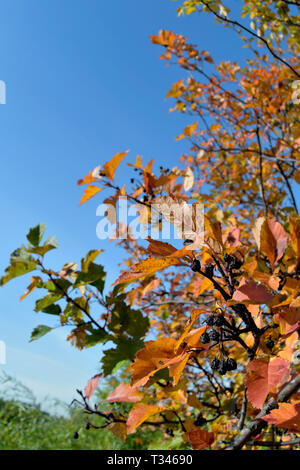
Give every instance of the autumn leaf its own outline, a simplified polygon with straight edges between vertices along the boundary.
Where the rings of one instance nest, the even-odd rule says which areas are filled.
[[[149,241],[149,246],[148,244],[147,250],[151,255],[163,257],[164,256],[170,256],[175,252],[178,250],[170,244],[168,243],[157,240],[154,240],[149,237],[147,240]]]
[[[267,304],[271,302],[274,296],[269,292],[265,286],[261,284],[257,284],[256,282],[252,281],[247,281],[243,280],[243,282],[234,293],[232,299],[236,301],[241,303],[248,302],[254,304]]]
[[[176,258],[171,257],[165,258],[157,258],[150,257],[140,263],[136,264],[132,267],[130,271],[125,272],[117,279],[113,285],[117,285],[124,282],[130,282],[139,278],[142,278],[146,276],[152,275],[156,272],[167,268],[171,266],[180,265],[186,264]]]
[[[125,442],[127,437],[127,428],[125,423],[121,422],[116,422],[109,424],[108,428],[113,434],[121,439]]]
[[[143,403],[135,404],[128,416],[127,423],[127,434],[133,434],[139,426],[150,417],[163,411],[164,407],[160,406],[147,404]]]
[[[98,374],[93,377],[93,378],[89,380],[84,390],[84,393],[87,399],[90,399],[97,387],[102,374]]]
[[[33,276],[31,279],[31,283],[27,288],[27,292],[26,292],[20,297],[20,301],[21,301],[25,298],[30,294],[32,293],[34,289],[38,287],[38,285],[42,285],[42,279],[38,276]]]
[[[143,395],[137,391],[136,387],[133,387],[128,384],[121,383],[117,388],[110,393],[106,399],[106,401],[111,402],[109,403],[120,402],[125,402],[132,403],[140,401],[143,397]]]
[[[289,222],[290,226],[291,243],[294,251],[297,257],[300,257],[300,217],[290,216]]]
[[[88,186],[84,192],[80,202],[80,205],[84,203],[93,197],[102,190],[102,188],[92,185],[88,185]]]
[[[187,193],[194,185],[194,174],[191,168],[189,166],[186,171],[186,175],[184,177],[184,189]]]
[[[132,378],[132,384],[136,387],[143,386],[149,381],[150,377],[160,370],[182,362],[186,365],[187,353],[183,352],[180,354],[175,354],[176,340],[169,338],[162,338],[155,341],[149,341],[145,343],[145,348],[137,352],[135,362],[131,365],[130,370]],[[174,382],[178,381],[181,370],[173,368],[170,373],[172,376],[172,371],[175,378]]]
[[[201,313],[203,313],[203,310],[198,309],[191,311],[191,317],[187,324],[186,324],[184,329],[179,339],[176,344],[175,349],[175,351],[177,351],[189,333],[193,325]],[[201,328],[202,333],[200,334],[204,333],[207,327],[205,326]]]
[[[247,390],[247,395],[248,399],[255,408],[261,409],[268,394],[276,392],[278,388],[288,381],[290,377],[290,363],[286,360],[279,357],[276,357],[269,360],[263,359],[256,359],[250,362],[247,366],[247,373],[245,383]]]
[[[214,441],[214,433],[203,429],[193,429],[185,434],[187,434],[187,436],[188,440],[192,446],[194,450],[197,450],[206,449],[210,448]]]
[[[259,250],[266,254],[273,268],[278,260],[283,256],[288,240],[288,236],[282,226],[275,218],[271,219],[267,219],[262,217],[257,220],[255,227],[253,231]]]
[[[277,427],[285,428],[292,432],[300,432],[300,403],[293,405],[289,403],[280,403],[278,409],[274,409],[267,415],[262,418],[262,419],[270,424],[274,425]]]
[[[274,315],[274,321],[278,323],[280,327],[280,332],[282,335],[286,335],[290,334],[299,329],[300,325],[300,307],[296,308],[289,306],[284,306],[274,309],[274,314],[278,310],[280,311]]]
[[[115,172],[117,168],[124,158],[129,152],[129,150],[121,153],[117,153],[110,161],[105,163],[103,167],[106,176],[112,181],[114,180]]]

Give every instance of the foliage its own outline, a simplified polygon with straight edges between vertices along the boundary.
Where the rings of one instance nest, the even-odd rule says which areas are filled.
[[[57,244],[52,238],[42,244],[43,224],[31,229],[27,237],[29,243],[14,252],[1,284],[21,275],[38,270],[38,275],[33,275],[26,296],[35,289],[44,289],[48,293],[37,302],[35,310],[57,316],[60,324],[74,327],[69,339],[80,349],[111,340],[113,347],[103,355],[102,366],[104,376],[114,375],[120,366],[127,367],[122,380],[106,399],[113,407],[106,412],[103,403],[94,408],[88,400],[98,381],[94,377],[87,387],[87,393],[80,392],[83,411],[124,439],[141,427],[164,430],[160,448],[176,445],[191,446],[195,449],[287,448],[299,445],[299,397],[300,375],[298,358],[300,319],[300,220],[293,188],[300,180],[300,131],[299,108],[293,99],[293,82],[299,78],[299,1],[244,1],[241,23],[231,18],[229,8],[219,0],[190,0],[179,7],[179,14],[205,12],[215,16],[217,22],[235,29],[249,49],[249,57],[244,65],[222,61],[216,64],[208,51],[200,50],[181,35],[162,30],[150,40],[164,49],[160,59],[181,66],[189,75],[173,85],[167,95],[173,102],[173,109],[189,115],[189,122],[178,139],[187,139],[191,149],[180,158],[180,166],[156,171],[152,160],[144,166],[140,155],[129,165],[138,175],[121,188],[114,182],[116,171],[128,152],[118,153],[102,167],[98,166],[77,183],[86,187],[81,203],[100,193],[110,192],[104,202],[116,207],[119,196],[125,197],[134,205],[138,204],[140,222],[150,226],[150,209],[154,207],[161,214],[156,226],[161,230],[163,218],[179,229],[178,218],[163,209],[175,203],[182,211],[190,203],[205,205],[205,228],[201,230],[196,226],[195,212],[191,213],[189,235],[180,249],[163,241],[148,239],[148,245],[126,232],[126,226],[118,225],[119,243],[127,253],[126,270],[121,273],[109,295],[104,295],[105,272],[96,261],[99,250],[90,251],[79,266],[69,262],[59,273],[44,267],[44,255]],[[34,340],[49,330],[41,324],[32,335]],[[252,24],[244,26],[249,14]],[[101,317],[94,305],[101,309]]]

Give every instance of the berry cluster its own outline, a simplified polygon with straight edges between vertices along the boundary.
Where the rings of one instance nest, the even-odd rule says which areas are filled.
[[[241,261],[230,255],[226,254],[224,256],[224,262],[226,263],[227,269],[231,270],[232,269],[237,269],[241,268],[242,264],[243,264],[242,261]]]
[[[237,368],[237,364],[235,360],[233,358],[227,357],[229,358],[219,360],[218,358],[214,358],[211,363],[211,366],[212,370],[216,370],[221,375],[225,375],[226,373],[227,372],[235,370]]]
[[[219,331],[213,328],[208,332],[203,333],[200,339],[203,344],[207,344],[211,341],[215,341],[218,344],[221,338],[221,335]],[[214,326],[219,327],[223,326],[225,321],[223,315],[219,314],[220,315],[210,315],[207,320],[206,322],[208,326],[212,327]]]

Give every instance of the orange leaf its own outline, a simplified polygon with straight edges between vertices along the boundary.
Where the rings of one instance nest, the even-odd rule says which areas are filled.
[[[20,301],[21,301],[25,298],[31,293],[32,293],[35,288],[36,288],[38,284],[43,282],[41,278],[39,276],[35,276],[31,278],[31,283],[27,288],[27,292],[26,292],[20,297]]]
[[[160,370],[173,365],[173,364],[177,364],[186,359],[187,353],[184,352],[179,355],[175,353],[176,340],[172,338],[162,338],[155,341],[149,341],[145,343],[145,348],[144,348],[137,352],[135,362],[131,365],[130,370],[132,377],[132,383],[136,388],[145,385],[153,374]],[[174,374],[174,383],[178,378],[178,370],[174,368],[170,375]]]
[[[146,404],[144,403],[139,403],[134,406],[130,412],[128,416],[127,423],[127,433],[130,434],[134,433],[139,426],[150,417],[156,414],[161,412],[164,408],[160,406]]]
[[[290,226],[290,229],[291,241],[293,249],[296,254],[297,257],[300,257],[300,217],[294,217],[290,216],[289,222]]]
[[[90,199],[94,196],[103,189],[93,185],[88,185],[88,186],[83,195],[80,202],[80,205],[84,203]]]
[[[280,327],[280,332],[283,336],[284,335],[290,334],[295,331],[300,327],[300,310],[299,308],[287,307],[282,307],[279,312],[274,317],[275,322],[279,323]]]
[[[253,231],[259,250],[266,254],[273,268],[278,259],[279,260],[283,255],[288,241],[288,237],[285,231],[279,222],[277,222],[275,218],[271,219],[267,219],[264,217],[260,217],[257,221],[255,227]]]
[[[289,380],[290,376],[290,362],[279,357],[275,357],[269,361],[265,359],[256,359],[250,362],[247,366],[247,373],[245,383],[247,390],[247,396],[252,405],[256,408],[261,409],[268,394],[272,392],[276,392],[279,387]]]
[[[105,163],[103,167],[105,173],[108,178],[113,181],[115,174],[115,172],[117,168],[126,155],[128,154],[129,150],[121,153],[117,153],[110,161]]]
[[[117,285],[124,282],[130,282],[136,279],[144,277],[153,274],[157,271],[162,270],[173,265],[184,265],[184,263],[180,261],[176,258],[171,257],[165,258],[157,258],[150,257],[140,263],[133,266],[130,271],[125,272],[117,279],[113,285]]]
[[[289,336],[285,341],[285,345],[284,349],[279,352],[279,356],[291,362],[293,361],[294,352],[294,344],[298,339],[298,334],[299,333],[295,332]]]
[[[167,256],[171,255],[178,250],[170,244],[162,241],[154,240],[149,237],[148,240],[150,242],[146,252],[148,252],[152,255]]]
[[[92,175],[92,170],[88,175],[84,176],[84,178],[83,179],[79,179],[77,182],[78,185],[81,185],[90,183],[95,182],[95,178]]]
[[[278,409],[274,409],[267,415],[262,418],[263,420],[268,422],[269,424],[273,424],[278,427],[288,428],[287,429],[292,432],[300,432],[300,402],[294,405],[287,403],[281,403]]]
[[[194,429],[186,433],[187,435],[188,440],[192,446],[194,450],[206,449],[211,447],[211,446],[214,441],[214,434],[213,432],[209,432],[206,430],[198,429]]]
[[[116,389],[112,391],[106,399],[106,401],[111,402],[109,403],[118,402],[130,402],[134,403],[140,401],[142,398],[142,394],[137,391],[135,387],[131,387],[130,384],[127,384],[121,383]]]

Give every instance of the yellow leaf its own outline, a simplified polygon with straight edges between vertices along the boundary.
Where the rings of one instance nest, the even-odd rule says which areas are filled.
[[[127,425],[127,433],[130,434],[134,433],[139,426],[150,417],[156,414],[161,412],[164,408],[160,406],[145,404],[146,403],[141,403],[135,405],[130,412],[128,416]]]
[[[42,284],[42,280],[41,278],[37,276],[36,278],[35,276],[31,278],[31,283],[28,287],[26,292],[20,297],[20,301],[21,301],[25,298],[36,288],[38,283],[41,282]]]
[[[110,161],[105,163],[103,167],[106,175],[109,179],[113,181],[115,174],[115,172],[117,168],[126,155],[128,154],[129,150],[121,153],[117,153]]]
[[[88,186],[83,195],[80,202],[80,205],[84,203],[90,199],[94,196],[103,189],[93,185],[88,185]]]

